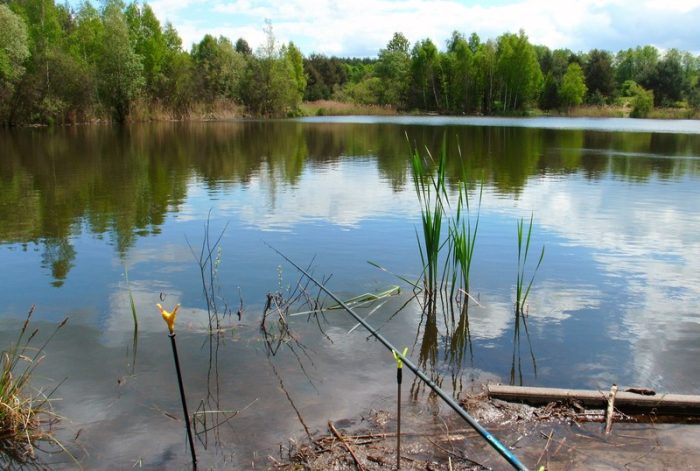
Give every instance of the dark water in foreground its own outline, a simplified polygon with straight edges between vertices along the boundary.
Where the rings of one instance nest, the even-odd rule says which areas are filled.
[[[230,417],[228,421],[199,437],[202,463],[222,467],[262,467],[281,442],[304,434],[295,407],[313,433],[333,421],[394,405],[394,369],[392,356],[373,340],[341,311],[328,311],[324,318],[288,317],[291,336],[272,355],[259,328],[267,292],[292,293],[299,277],[266,243],[303,264],[313,263],[315,275],[333,275],[328,284],[345,298],[402,283],[402,294],[360,309],[396,345],[404,346],[446,389],[460,391],[487,378],[521,384],[608,389],[611,382],[693,394],[700,390],[700,150],[700,124],[607,120],[550,120],[534,125],[529,121],[411,119],[406,120],[345,119],[157,125],[120,130],[96,127],[0,132],[0,260],[4,269],[0,291],[0,340],[4,346],[13,338],[29,306],[36,303],[35,323],[45,335],[66,315],[70,324],[51,342],[36,381],[49,387],[66,378],[57,393],[56,411],[65,418],[60,435],[86,467],[187,466],[187,455],[180,408],[167,332],[154,304],[182,304],[177,324],[177,337],[189,401],[201,431]],[[406,284],[368,264],[368,259],[414,280],[421,271],[415,236],[420,214],[411,180],[407,140],[436,154],[444,139],[449,147],[448,178],[452,185],[464,167],[473,181],[485,181],[471,287],[481,306],[471,304],[467,315],[443,313],[427,322]],[[527,331],[515,328],[513,308],[517,261],[516,220],[534,214],[533,247],[547,250],[528,301]],[[211,243],[224,230],[216,262],[216,302],[227,330],[218,337],[207,335],[208,315],[197,261],[209,216]],[[129,287],[138,312],[139,328],[135,337],[129,299]]]

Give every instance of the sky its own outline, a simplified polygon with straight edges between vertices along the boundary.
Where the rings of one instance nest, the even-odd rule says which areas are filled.
[[[401,31],[412,42],[428,37],[442,49],[454,29],[468,35],[475,31],[483,40],[523,29],[532,43],[545,45],[551,48],[568,48],[577,52],[598,48],[614,52],[636,46],[650,44],[662,50],[673,48],[700,54],[700,0],[500,0],[486,1],[464,0],[283,0],[153,0],[148,2],[162,22],[171,21],[183,39],[183,46],[187,49],[206,34],[223,35],[233,40],[243,36],[254,49],[263,42],[265,20],[271,20],[275,37],[282,42],[292,41],[307,55],[314,53],[352,57],[375,57],[397,31]]]

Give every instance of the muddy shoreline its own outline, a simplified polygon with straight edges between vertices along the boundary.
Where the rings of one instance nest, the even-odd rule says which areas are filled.
[[[573,469],[697,469],[700,465],[700,451],[696,446],[700,437],[700,425],[663,423],[648,416],[635,418],[630,421],[615,423],[611,434],[606,436],[603,423],[581,421],[580,412],[568,406],[555,404],[539,408],[489,399],[481,393],[462,396],[462,404],[476,419],[508,447],[530,469],[566,470]],[[318,433],[310,440],[291,441],[287,446],[280,448],[280,457],[268,456],[268,468],[283,470],[361,470],[396,469],[396,412],[381,410],[370,410],[356,418],[329,422],[328,430]],[[455,414],[446,410],[429,397],[425,409],[402,418],[401,451],[401,469],[450,470],[513,469],[482,438]]]

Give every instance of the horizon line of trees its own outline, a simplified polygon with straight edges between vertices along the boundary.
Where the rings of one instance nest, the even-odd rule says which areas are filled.
[[[333,100],[449,114],[518,114],[532,108],[565,110],[583,104],[598,105],[632,103],[634,116],[643,116],[654,106],[700,108],[700,56],[672,49],[662,54],[653,46],[642,46],[613,53],[596,48],[586,53],[531,44],[524,31],[505,34],[483,42],[475,32],[468,37],[455,30],[442,51],[428,38],[412,44],[398,31],[375,58],[338,58],[314,53],[305,58],[294,43],[278,44],[268,20],[265,27],[266,41],[254,52],[243,37],[236,41],[207,34],[187,52],[172,23],[161,24],[147,3],[106,0],[98,10],[87,0],[76,9],[50,0],[0,0],[0,123],[6,125],[77,122],[106,117],[124,123],[135,109],[160,109],[177,118],[187,117],[196,105],[212,108],[221,102],[243,107],[252,116],[286,116],[298,114],[301,101]]]

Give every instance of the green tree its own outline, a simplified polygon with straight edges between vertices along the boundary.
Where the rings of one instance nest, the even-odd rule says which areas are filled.
[[[294,84],[295,88],[292,94],[292,106],[294,109],[298,108],[298,104],[302,101],[306,89],[307,81],[306,75],[304,69],[304,59],[299,49],[295,46],[293,42],[289,42],[283,52],[287,62],[287,66]]]
[[[163,63],[163,77],[162,90],[164,102],[172,111],[176,117],[181,118],[188,114],[192,100],[195,95],[194,83],[193,62],[191,56],[182,50],[182,41],[172,24],[168,22],[165,26],[163,33],[166,46],[166,52]]]
[[[299,96],[298,91],[298,82],[295,80],[290,61],[286,58],[286,48],[279,48],[269,20],[264,30],[266,35],[266,41],[247,62],[247,67],[243,83],[242,99],[251,113],[260,116],[281,116],[293,111],[298,105]]]
[[[68,50],[72,56],[81,61],[85,64],[94,65],[98,62],[103,49],[104,33],[104,27],[98,11],[88,2],[83,2],[74,17],[74,21],[68,36]]]
[[[475,86],[475,100],[479,103],[479,110],[485,114],[491,114],[494,101],[494,96],[496,89],[496,75],[497,55],[495,43],[491,40],[480,44],[477,51],[474,55],[474,62],[476,71]]]
[[[622,85],[621,90],[623,96],[631,97],[632,110],[630,116],[634,118],[645,118],[653,108],[654,104],[654,95],[653,91],[645,89],[632,80],[628,80]]]
[[[226,38],[221,36],[217,39],[210,35],[206,35],[199,43],[194,45],[191,54],[195,69],[195,80],[199,98],[210,104],[219,99],[228,100],[236,100],[239,96],[240,83],[245,69],[245,61],[242,55],[236,51],[232,43]]]
[[[691,108],[696,111],[700,109],[700,84],[697,84],[693,87],[692,87],[688,93],[688,103]]]
[[[413,86],[413,103],[421,108],[425,110],[437,110],[440,105],[440,101],[438,93],[439,87],[439,78],[440,56],[436,46],[430,39],[425,39],[416,43],[413,48],[411,55],[411,75]]]
[[[8,118],[7,104],[14,94],[15,86],[25,73],[24,62],[29,58],[28,36],[26,26],[22,18],[13,12],[5,5],[0,4],[0,122],[6,122]]]
[[[497,70],[501,88],[501,105],[503,111],[524,109],[527,105],[538,97],[543,85],[544,80],[542,74],[534,47],[530,44],[523,30],[518,34],[505,34],[498,38],[497,55]]]
[[[470,36],[468,40],[469,47],[472,53],[474,54],[478,51],[481,46],[481,42],[480,38],[476,32],[473,32]]]
[[[462,34],[455,31],[452,36],[447,45],[447,51],[443,58],[443,80],[445,87],[446,106],[451,112],[460,113],[466,112],[474,108],[474,101],[472,98],[472,90],[474,87],[475,72],[474,67],[474,55],[469,44]]]
[[[24,61],[29,57],[28,36],[26,26],[22,18],[10,10],[6,5],[0,4],[0,78],[5,81],[12,82],[16,81],[21,77],[24,72]]]
[[[135,53],[141,57],[146,92],[151,99],[164,99],[162,88],[164,79],[163,68],[168,47],[159,21],[150,6],[146,4],[139,6],[138,2],[134,2],[127,7],[125,13],[126,20],[129,27],[129,37]]]
[[[649,81],[651,87],[654,91],[655,104],[662,106],[675,106],[676,102],[681,101],[683,90],[689,88],[685,82],[686,77],[681,62],[682,59],[679,51],[675,49],[668,50],[662,60],[657,63],[652,77]]]
[[[21,82],[17,83],[11,109],[12,119],[15,123],[30,122],[40,122],[51,123],[57,118],[62,118],[70,105],[71,98],[64,95],[66,91],[64,85],[66,81],[79,81],[74,77],[63,76],[66,72],[78,70],[64,52],[66,37],[64,26],[70,24],[72,19],[67,6],[56,6],[52,0],[27,0],[11,2],[10,7],[25,20],[29,36],[30,59],[25,62],[26,70]]]
[[[553,109],[560,108],[562,105],[559,94],[559,91],[563,77],[567,70],[570,63],[576,63],[574,54],[569,49],[557,49],[551,52],[551,56],[544,61],[540,58],[540,64],[542,64],[542,71],[544,75],[544,84],[542,93],[539,100],[540,107],[543,109]]]
[[[243,38],[240,38],[236,41],[235,46],[235,50],[240,54],[247,57],[248,56],[252,55],[252,50],[249,45],[247,41]]]
[[[401,108],[405,107],[410,73],[411,59],[409,55],[409,48],[410,44],[406,38],[402,33],[396,32],[385,48],[379,51],[378,60],[374,70],[376,76],[381,84],[378,98],[380,104],[391,105]]]
[[[567,70],[562,79],[561,85],[559,90],[559,94],[562,104],[568,108],[580,105],[582,102],[587,90],[584,73],[580,65],[576,62],[569,64]]]
[[[684,88],[683,92],[688,96],[690,95],[693,88],[697,85],[700,74],[700,56],[696,57],[688,52],[681,52],[681,64],[683,69],[684,79]]]
[[[352,68],[353,66],[349,64],[345,64],[339,59],[335,57],[329,58],[320,54],[311,54],[309,57],[304,59],[304,69],[307,79],[307,85],[305,93],[305,100],[311,100],[330,99],[334,92],[341,88],[346,82],[348,78],[348,70],[345,66]]]
[[[125,16],[118,2],[111,2],[106,5],[103,15],[103,21],[105,32],[104,41],[100,60],[98,64],[98,88],[101,101],[110,112],[114,121],[120,123],[125,122],[128,117],[133,100],[138,96],[144,83],[142,72],[143,68],[140,57],[134,50],[129,40],[129,31]]]
[[[659,52],[654,46],[644,46],[618,52],[615,59],[617,84],[621,85],[628,80],[632,80],[644,87],[650,87],[659,57]]]
[[[615,78],[612,55],[609,52],[596,49],[594,49],[588,53],[585,63],[585,79],[588,92],[588,102],[598,104],[602,104],[605,100],[613,95],[615,90]]]

